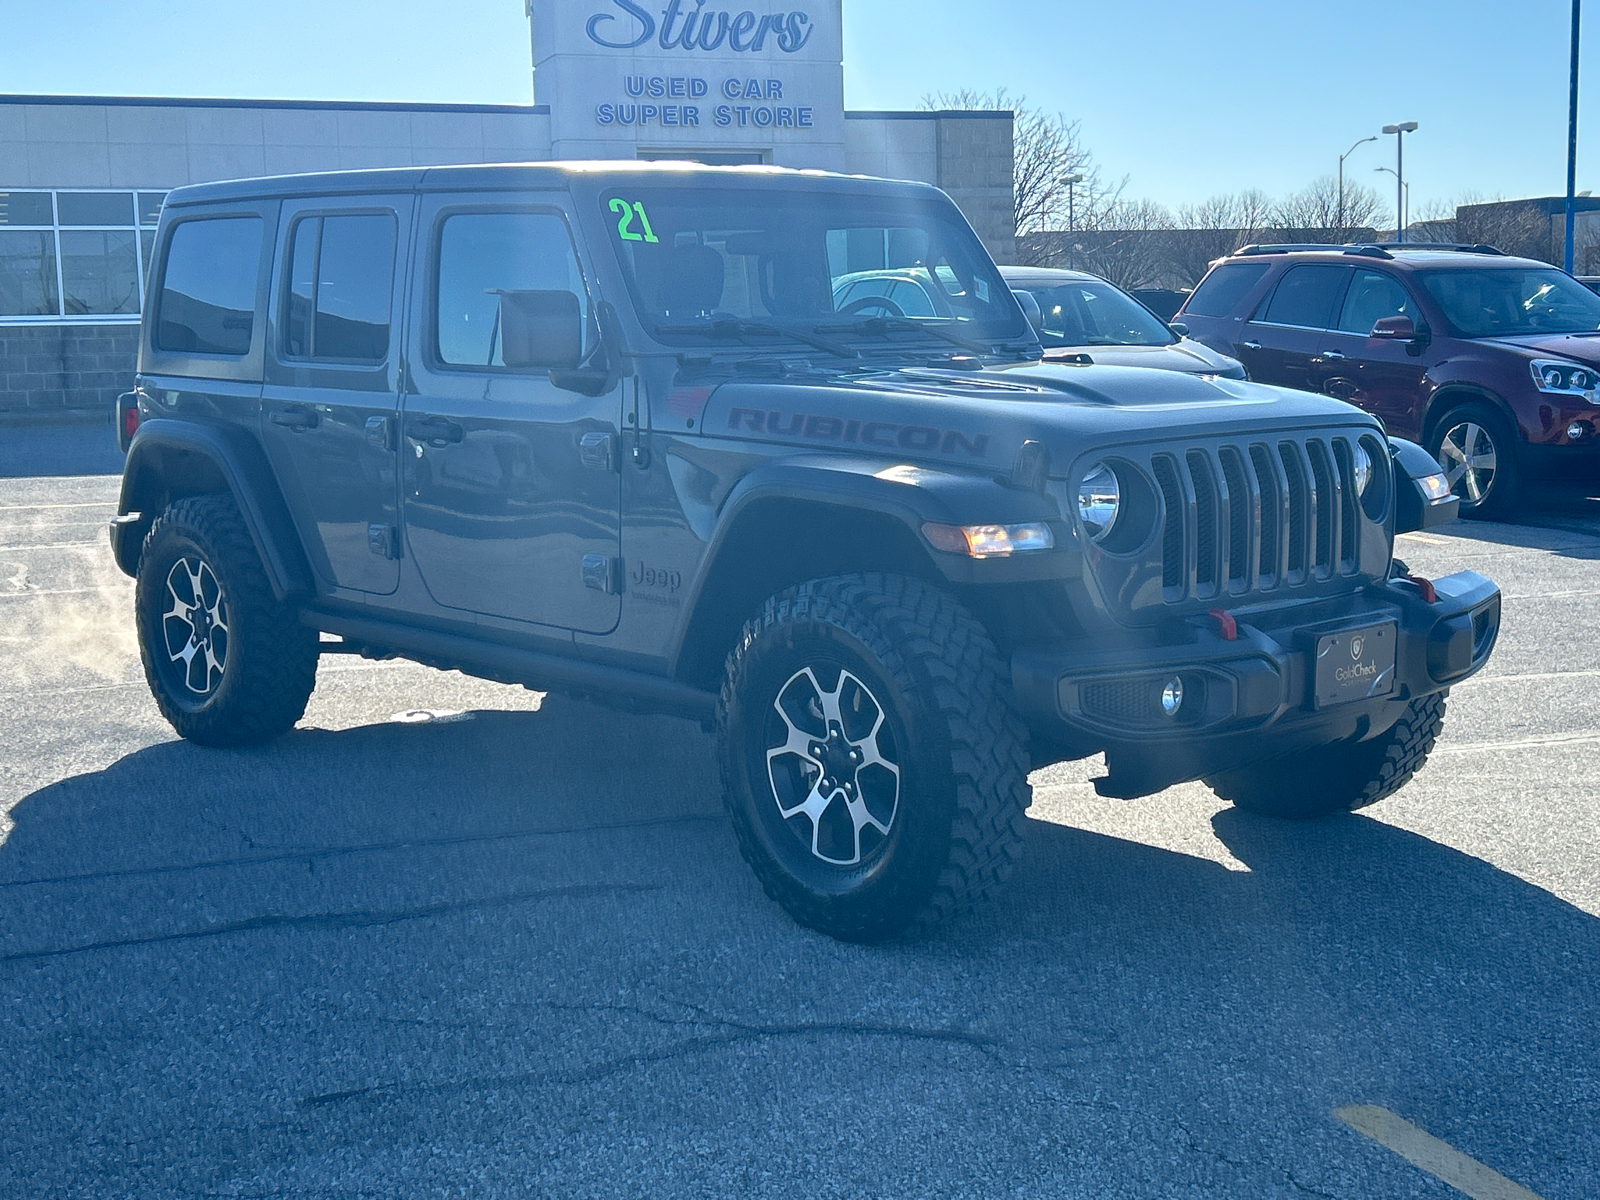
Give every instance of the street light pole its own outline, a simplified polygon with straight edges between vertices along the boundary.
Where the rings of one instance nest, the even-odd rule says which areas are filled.
[[[1575,180],[1577,138],[1580,10],[1581,0],[1572,0],[1571,27],[1569,121],[1566,194],[1565,207],[1564,269],[1570,274],[1574,266]]]
[[[1392,125],[1383,126],[1383,134],[1394,134],[1397,138],[1397,164],[1395,172],[1397,178],[1396,211],[1397,221],[1396,242],[1404,243],[1403,151],[1403,134],[1417,130],[1418,124],[1415,120]]]
[[[1343,172],[1343,165],[1346,158],[1350,156],[1360,145],[1377,140],[1377,135],[1373,135],[1360,140],[1350,147],[1348,151],[1339,156],[1338,179],[1338,226],[1342,237],[1345,229],[1344,179]]]
[[[1081,173],[1073,173],[1066,176],[1063,181],[1068,185],[1069,195],[1068,234],[1072,233],[1075,227],[1075,195],[1074,191],[1076,183],[1081,182],[1084,177]],[[1075,265],[1075,260],[1069,252],[1069,266]]]
[[[1399,214],[1399,225],[1408,225],[1409,215],[1409,182],[1402,180],[1398,185],[1403,192],[1404,202]],[[1378,167],[1375,171],[1396,175],[1394,168]]]

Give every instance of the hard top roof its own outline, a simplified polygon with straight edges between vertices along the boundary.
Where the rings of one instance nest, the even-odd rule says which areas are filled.
[[[422,190],[493,190],[526,188],[565,189],[577,180],[634,179],[651,177],[653,183],[678,179],[704,185],[762,182],[767,185],[803,190],[820,182],[868,188],[880,192],[923,192],[935,190],[930,184],[808,169],[803,170],[767,165],[713,166],[683,161],[577,160],[518,163],[449,165],[358,170],[286,175],[202,183],[176,188],[167,194],[167,206],[306,195],[354,194]]]

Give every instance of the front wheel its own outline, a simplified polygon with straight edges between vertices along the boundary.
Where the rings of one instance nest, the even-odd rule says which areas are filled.
[[[1345,743],[1286,754],[1207,778],[1206,782],[1219,797],[1246,811],[1287,819],[1309,820],[1368,807],[1400,790],[1425,763],[1443,726],[1446,692],[1411,700],[1401,720],[1383,735],[1364,742]]]
[[[717,729],[724,791],[742,852],[770,896],[802,924],[845,940],[872,941],[935,923],[973,905],[997,889],[1021,854],[1024,811],[1030,799],[1025,729],[1012,710],[1003,663],[985,630],[951,596],[918,581],[891,575],[857,574],[810,581],[770,598],[729,656],[718,708]]]
[[[138,572],[135,601],[140,648],[147,681],[161,711],[181,737],[206,745],[241,745],[265,741],[289,730],[301,716],[314,686],[319,650],[317,632],[301,624],[292,606],[276,600],[244,522],[230,497],[200,496],[176,501],[154,522],[146,538]]]
[[[1497,411],[1483,403],[1470,403],[1447,412],[1434,429],[1428,449],[1444,468],[1448,483],[1460,500],[1460,516],[1481,519],[1500,519],[1515,508],[1521,489],[1521,473],[1517,457],[1517,442],[1509,422]]]

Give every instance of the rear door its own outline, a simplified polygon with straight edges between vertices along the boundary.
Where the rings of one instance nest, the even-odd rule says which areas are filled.
[[[1238,353],[1252,381],[1312,391],[1319,390],[1317,373],[1326,337],[1351,269],[1343,264],[1300,263],[1287,270],[1241,332]]]
[[[397,429],[400,300],[395,281],[403,276],[414,198],[405,195],[361,196],[340,204],[323,199],[286,201],[280,215],[277,259],[262,397],[261,435],[315,572],[331,586],[378,594],[394,592],[399,576]]]
[[[583,315],[586,351],[594,338],[590,299],[570,229],[565,194],[518,193],[498,199],[472,194],[423,196],[418,224],[419,250],[408,317],[408,371],[402,406],[402,517],[408,551],[435,601],[446,608],[596,634],[612,632],[620,616],[620,479],[617,457],[624,387],[595,398],[555,387],[546,371],[506,367],[501,352],[498,315],[501,295],[535,290],[573,291]]]

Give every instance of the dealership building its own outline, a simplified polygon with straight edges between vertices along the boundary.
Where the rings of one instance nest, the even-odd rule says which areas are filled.
[[[527,105],[422,104],[169,98],[0,95],[0,418],[57,420],[68,414],[108,414],[117,393],[130,387],[154,229],[166,190],[190,183],[284,173],[457,163],[589,159],[686,159],[717,164],[767,163],[927,181],[948,191],[1002,262],[1012,253],[1012,120],[1007,111],[867,112],[845,110],[840,0],[803,0],[805,10],[777,6],[780,0],[528,0],[535,94]]]

